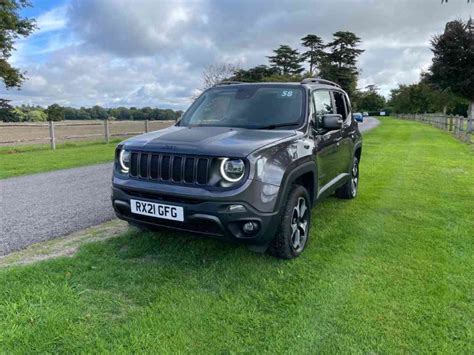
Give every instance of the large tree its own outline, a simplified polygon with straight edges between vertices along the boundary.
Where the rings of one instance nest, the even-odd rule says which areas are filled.
[[[315,70],[319,67],[325,55],[324,49],[325,45],[323,41],[319,36],[313,34],[309,34],[302,38],[302,45],[308,49],[302,54],[302,58],[309,62],[309,73],[311,77],[315,74]]]
[[[433,83],[442,89],[449,91],[470,101],[468,115],[474,119],[474,25],[471,19],[465,23],[461,20],[456,20],[447,23],[443,34],[435,36],[431,41],[432,47],[432,51],[434,55],[432,64],[427,75],[427,80]]]
[[[357,48],[361,41],[361,39],[351,32],[343,31],[339,31],[333,34],[334,39],[325,46],[329,49],[329,51],[322,61],[320,71],[320,76],[326,79],[332,80],[338,83],[351,95],[356,89],[359,72],[357,66],[356,66],[359,55],[365,51]]]
[[[14,42],[20,37],[27,37],[35,28],[35,24],[34,20],[20,16],[20,10],[31,5],[28,0],[0,0],[0,77],[7,88],[15,87],[19,87],[24,79],[24,74],[17,68],[12,67],[8,61],[14,49]]]
[[[21,17],[19,13],[21,9],[30,6],[29,0],[0,0],[0,81],[2,81],[6,88],[19,87],[24,79],[24,74],[17,68],[12,67],[8,61],[14,49],[14,43],[17,38],[28,36],[35,28],[34,20]],[[15,116],[15,112],[10,104],[8,100],[0,98],[0,121],[12,121],[19,120]]]
[[[274,50],[275,55],[268,57],[272,67],[276,69],[279,73],[286,76],[299,75],[304,69],[301,64],[303,61],[298,51],[299,50],[294,49],[287,45],[280,45],[280,47]]]

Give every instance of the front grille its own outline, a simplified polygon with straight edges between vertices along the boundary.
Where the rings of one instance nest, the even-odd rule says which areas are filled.
[[[121,188],[122,191],[131,196],[153,200],[156,202],[170,203],[189,204],[194,204],[192,205],[198,204],[204,202],[199,199],[190,198],[186,197],[178,197],[169,195],[165,195],[158,193],[139,191],[129,189]]]
[[[211,166],[212,158],[166,154],[139,152],[132,152],[131,156],[130,169],[129,175],[134,178],[150,180],[151,181],[163,181],[173,183],[178,183],[202,185],[207,185],[209,181],[209,173]]]

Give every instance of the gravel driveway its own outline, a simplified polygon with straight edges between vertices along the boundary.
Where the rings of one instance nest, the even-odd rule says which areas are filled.
[[[21,249],[31,244],[61,236],[112,219],[114,216],[110,201],[110,194],[112,163],[56,171],[0,180],[1,211],[0,220],[0,256],[16,250]]]
[[[56,171],[0,180],[0,255],[4,255],[32,244],[68,234],[78,230],[102,223],[113,218],[114,214],[111,206],[110,195],[112,163]],[[379,121],[373,117],[365,118],[364,123],[359,125],[362,132],[378,126]]]

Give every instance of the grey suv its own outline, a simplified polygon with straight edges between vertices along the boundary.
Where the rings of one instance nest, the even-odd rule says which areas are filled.
[[[205,91],[190,107],[174,126],[128,139],[117,146],[113,177],[112,202],[117,216],[133,225],[144,228],[164,227],[194,232],[244,243],[254,250],[267,251],[279,258],[291,259],[301,254],[308,242],[311,222],[311,208],[317,201],[334,192],[338,198],[353,199],[357,193],[362,142],[357,122],[352,118],[350,101],[347,95],[337,84],[318,78],[308,78],[299,83],[246,83],[224,82]]]

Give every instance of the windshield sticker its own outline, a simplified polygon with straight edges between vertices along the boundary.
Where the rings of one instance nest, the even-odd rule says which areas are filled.
[[[281,96],[284,97],[292,97],[293,95],[293,90],[283,90]]]

